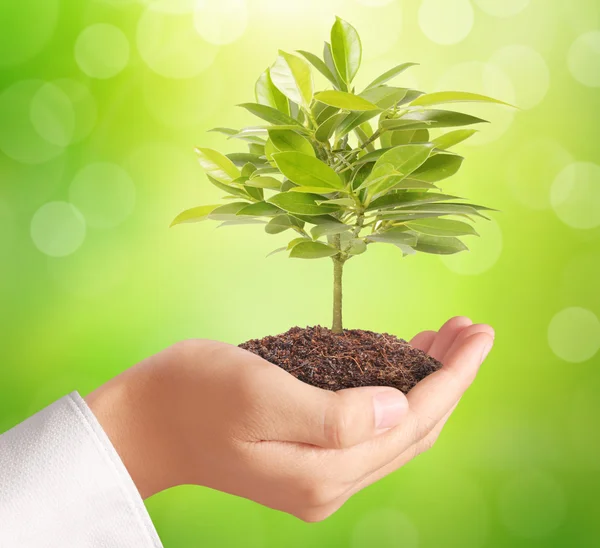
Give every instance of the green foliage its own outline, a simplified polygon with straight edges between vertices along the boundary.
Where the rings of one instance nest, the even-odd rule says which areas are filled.
[[[224,155],[214,150],[197,148],[199,160],[210,181],[225,193],[230,202],[223,206],[201,206],[185,211],[173,221],[173,225],[213,219],[228,224],[263,222],[268,234],[291,233],[290,245],[275,251],[288,250],[290,257],[308,259],[331,258],[342,263],[366,251],[372,243],[394,244],[405,256],[418,252],[440,254],[458,253],[468,248],[459,238],[479,236],[471,223],[487,218],[484,214],[489,208],[468,203],[461,198],[441,192],[437,184],[455,174],[464,160],[450,149],[473,135],[477,130],[462,128],[486,121],[468,114],[438,108],[456,102],[506,103],[478,94],[452,91],[428,93],[389,84],[417,63],[403,63],[389,70],[358,91],[355,85],[362,58],[362,45],[357,31],[349,23],[337,18],[322,56],[300,50],[297,55],[280,51],[273,65],[257,78],[254,102],[239,105],[268,125],[255,125],[242,129],[218,128],[214,130],[232,139],[245,141],[250,151]],[[324,77],[323,88],[314,88],[313,67]],[[444,132],[444,128],[460,128]]]

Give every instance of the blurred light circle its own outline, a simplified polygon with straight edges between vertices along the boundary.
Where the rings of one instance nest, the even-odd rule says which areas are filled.
[[[514,197],[522,204],[536,210],[544,210],[550,208],[550,189],[555,178],[564,168],[573,162],[573,157],[557,142],[551,139],[542,137],[525,142],[514,148],[507,165],[507,182]]]
[[[17,3],[9,0],[3,0],[0,4],[0,17],[2,32],[0,32],[0,67],[6,67],[18,65],[27,61],[39,53],[53,36],[57,26],[60,8],[60,0],[21,0]]]
[[[374,9],[363,10],[357,22],[357,27],[363,43],[363,65],[359,74],[371,63],[371,60],[378,60],[382,56],[393,50],[401,36],[402,32],[403,21],[402,2],[393,2],[378,6]],[[391,64],[388,69],[396,65]]]
[[[139,0],[139,2],[155,11],[159,11],[165,13],[178,13],[176,14],[192,13],[197,0]]]
[[[379,7],[386,6],[395,1],[393,0],[355,0],[358,4],[370,7]]]
[[[31,222],[31,236],[34,243],[41,252],[52,257],[63,257],[74,253],[81,245],[85,239],[86,231],[85,221],[82,215],[72,204],[65,202],[50,202],[41,207],[34,215]]]
[[[488,221],[481,219],[474,225],[481,237],[465,237],[463,240],[470,250],[452,255],[442,256],[441,259],[448,269],[455,273],[463,275],[478,275],[491,269],[497,262],[502,253],[503,245],[502,233],[496,221],[494,220]]]
[[[68,146],[73,138],[75,126],[75,114],[72,103],[69,98],[60,88],[53,84],[47,83],[42,86],[32,98],[30,114],[32,124],[40,136],[50,143],[63,147]]]
[[[122,71],[128,64],[130,55],[130,47],[126,36],[120,29],[113,25],[101,23],[92,25],[83,30],[77,39],[75,46],[75,58],[78,65],[83,72],[90,77],[98,79],[106,79],[114,77]]]
[[[418,16],[419,25],[424,34],[432,41],[438,44],[445,45],[457,44],[466,38],[471,31],[474,23],[474,16],[473,9],[469,0],[422,0]]]
[[[354,526],[350,544],[351,548],[394,548],[398,547],[407,548],[417,548],[419,544],[419,534],[417,528],[404,513],[392,508],[382,508],[377,510],[373,510],[360,518]]]
[[[498,67],[489,63],[470,61],[451,66],[441,77],[435,87],[435,91],[465,91],[483,94],[514,104],[515,100],[515,89],[512,82],[504,72]],[[480,131],[467,141],[468,146],[487,144],[501,137],[510,127],[514,118],[514,109],[498,105],[486,104],[469,104],[465,105],[458,103],[452,106],[452,110],[466,112],[487,120],[492,123],[472,127]]]
[[[577,81],[586,86],[591,87],[600,87],[600,31],[596,30],[581,35],[575,40],[570,49],[568,55],[568,64],[570,72]]]
[[[146,107],[155,119],[166,126],[180,129],[197,126],[202,122],[217,115],[223,99],[223,88],[222,77],[218,68],[213,67],[208,71],[192,79],[178,80],[164,78],[151,72],[146,73],[144,79],[144,99]]]
[[[241,38],[246,30],[248,22],[248,9],[245,0],[220,0],[216,2],[213,0],[198,0],[195,6],[194,17],[194,25],[197,31],[207,42],[219,45],[224,45],[229,44]]]
[[[29,80],[15,83],[0,94],[0,150],[10,158],[22,163],[33,164],[42,163],[52,159],[61,154],[64,148],[49,142],[40,135],[33,123],[31,113],[32,104],[37,94],[46,83],[36,80]]]
[[[584,362],[594,357],[600,348],[600,322],[594,313],[584,308],[572,307],[563,310],[555,315],[550,322],[548,330],[548,342],[553,353],[561,359],[573,363],[579,363]]]
[[[495,17],[508,17],[513,16],[523,11],[529,4],[531,0],[474,0],[481,10]]]
[[[135,206],[136,192],[135,186],[128,173],[120,167],[111,163],[94,163],[86,166],[77,173],[70,187],[69,194],[70,201],[79,209],[90,227],[102,229],[116,226],[123,222],[132,212]]]
[[[565,496],[561,487],[549,474],[536,470],[528,470],[517,473],[507,482],[503,485],[499,492],[498,501],[499,512],[501,521],[510,532],[523,538],[534,539],[546,537],[560,526],[566,515],[566,505]]]
[[[530,109],[541,103],[548,91],[550,84],[550,76],[548,67],[543,57],[531,47],[520,45],[510,45],[497,50],[491,57],[489,62],[499,67],[510,79],[514,88],[516,106],[522,109]]]
[[[106,295],[115,290],[126,280],[130,270],[130,251],[123,246],[121,237],[105,232],[94,235],[88,235],[84,244],[77,253],[68,257],[48,259],[48,271],[55,282],[64,292],[83,298],[96,298]]]
[[[51,83],[59,89],[69,98],[75,115],[74,129],[72,139],[72,143],[77,143],[88,137],[96,125],[98,114],[97,104],[88,87],[77,81],[70,79],[60,79]]]
[[[168,13],[156,10],[152,7],[145,10],[139,21],[137,31],[137,45],[141,56],[146,64],[156,73],[167,78],[184,79],[196,76],[212,65],[219,50],[218,46],[208,43],[200,37],[191,24],[189,15],[182,15],[178,13]]]
[[[600,226],[600,166],[590,162],[576,162],[563,169],[557,176],[552,184],[550,198],[553,209],[562,222],[574,228],[581,229],[590,229]]]

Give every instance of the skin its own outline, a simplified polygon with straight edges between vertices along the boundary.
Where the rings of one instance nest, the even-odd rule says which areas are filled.
[[[311,387],[255,355],[234,346],[207,340],[188,340],[175,345],[129,369],[85,398],[115,447],[144,499],[177,485],[194,484],[244,497],[310,522],[321,521],[335,512],[355,493],[391,473],[434,445],[444,426],[493,345],[494,333],[490,326],[472,323],[468,318],[456,317],[445,323],[439,331],[424,331],[410,342],[442,362],[444,367],[421,382],[406,396],[394,388],[370,387],[331,392]]]

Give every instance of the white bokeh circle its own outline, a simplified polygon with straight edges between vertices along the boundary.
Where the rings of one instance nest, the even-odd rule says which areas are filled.
[[[381,7],[386,6],[394,2],[394,0],[356,0],[357,3],[364,6],[371,7]]]
[[[198,33],[208,42],[217,45],[224,45],[232,43],[242,37],[246,30],[248,23],[248,8],[245,0],[220,0],[215,2],[214,0],[197,0],[194,12],[194,25]]]
[[[464,40],[468,36],[472,29],[474,22],[474,14],[473,9],[469,0],[422,0],[418,15],[419,26],[427,38],[436,43],[442,45],[449,45],[456,44]]]
[[[475,0],[475,2],[480,9],[490,15],[503,18],[506,17],[510,17],[518,14],[524,10],[529,4],[531,0]]]
[[[521,204],[536,210],[550,209],[550,189],[555,178],[564,168],[573,162],[573,156],[556,141],[549,138],[540,137],[528,141],[514,148],[513,152],[509,157],[506,169],[506,180],[513,195]]]
[[[33,123],[31,117],[31,109],[32,103],[38,92],[46,83],[38,80],[26,80],[28,81],[17,82],[0,93],[0,150],[10,158],[19,162],[27,164],[38,164],[46,162],[58,156],[63,152],[64,148],[49,142],[40,135]]]
[[[359,75],[363,77],[362,73],[371,63],[379,61],[382,56],[394,51],[403,31],[403,3],[397,1],[362,10],[357,25],[363,45],[363,61]],[[396,65],[392,64],[386,68],[391,68]],[[324,18],[324,22],[329,20]]]
[[[419,548],[419,533],[417,528],[405,514],[393,508],[381,508],[376,510],[372,510],[358,520],[353,529],[350,544],[350,548],[394,548],[398,547],[407,548]]]
[[[552,319],[548,328],[548,342],[553,353],[561,359],[571,363],[582,363],[594,357],[600,348],[600,322],[597,317],[592,311],[579,307],[570,307],[559,312]]]
[[[117,27],[111,24],[99,23],[87,27],[78,36],[75,46],[75,58],[78,65],[83,72],[91,78],[102,79],[109,79],[119,74],[128,64],[130,56],[130,48],[128,40],[124,33]]]
[[[62,147],[66,147],[71,143],[75,129],[75,112],[69,97],[57,86],[51,83],[45,83],[36,93],[31,100],[30,119],[35,129],[41,137],[50,143]]]
[[[156,73],[167,78],[182,79],[191,78],[200,74],[212,65],[219,51],[218,47],[205,41],[195,30],[190,21],[190,15],[160,11],[150,7],[144,11],[139,21],[137,31],[137,47],[144,62]]]
[[[561,221],[571,227],[579,229],[591,229],[600,226],[600,165],[590,162],[575,162],[564,168],[557,176],[552,184],[550,197],[552,207]]]
[[[124,221],[132,212],[135,206],[136,192],[135,186],[129,174],[122,168],[115,164],[103,162],[87,165],[77,173],[69,189],[69,199],[81,212],[90,227],[102,229],[115,227]]]
[[[434,86],[434,91],[465,91],[483,94],[514,104],[515,98],[515,90],[513,84],[506,74],[498,66],[488,63],[473,61],[469,61],[452,66],[443,74]],[[451,106],[453,110],[466,112],[487,120],[492,123],[473,126],[481,130],[466,142],[468,146],[487,144],[496,140],[506,133],[512,124],[514,117],[514,109],[492,104],[473,104],[463,105],[459,103]]]
[[[18,65],[27,61],[42,51],[54,34],[57,28],[60,11],[60,0],[19,0],[17,8],[15,2],[5,0],[0,3],[0,19],[2,31],[0,35],[0,67],[9,67]]]
[[[75,116],[75,121],[72,139],[72,143],[77,143],[88,137],[96,125],[98,117],[98,110],[96,102],[88,87],[82,83],[71,79],[60,79],[52,82],[52,84],[61,90],[70,100]]]
[[[138,0],[139,3],[145,5],[153,10],[165,13],[180,14],[191,14],[194,10],[197,0]]]
[[[513,534],[523,538],[536,539],[546,537],[560,526],[566,515],[566,500],[563,490],[553,477],[547,473],[537,470],[523,470],[513,475],[501,488],[498,495],[498,506],[500,518],[505,527]]]
[[[581,35],[574,41],[568,52],[568,67],[573,77],[582,84],[589,87],[600,87],[600,30],[594,30]]]
[[[43,253],[52,257],[63,257],[74,253],[82,244],[86,235],[86,227],[84,217],[72,204],[65,202],[49,202],[37,210],[31,221],[30,233],[35,246]]]
[[[547,93],[550,86],[550,73],[546,62],[540,53],[528,46],[522,45],[509,45],[501,48],[494,53],[488,61],[492,64],[498,66],[511,81],[514,88],[516,106],[522,109],[530,109],[541,103]]]
[[[491,269],[497,262],[502,254],[503,244],[502,233],[497,222],[494,220],[489,221],[481,220],[474,225],[481,237],[474,237],[464,238],[465,243],[469,247],[469,251],[458,253],[453,255],[441,256],[441,260],[448,269],[457,274],[466,275],[478,275]]]

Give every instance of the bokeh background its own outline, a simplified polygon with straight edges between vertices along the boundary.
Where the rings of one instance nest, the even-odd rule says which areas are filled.
[[[185,337],[207,337],[232,343],[330,320],[331,266],[329,261],[292,261],[283,256],[264,257],[286,239],[264,235],[260,226],[216,229],[213,223],[167,229],[171,219],[183,209],[217,200],[220,194],[203,176],[192,152],[196,144],[234,152],[240,145],[205,131],[215,126],[241,126],[256,123],[235,104],[253,99],[254,80],[273,60],[278,48],[320,51],[336,13],[354,24],[362,34],[365,54],[359,85],[404,60],[421,63],[397,82],[424,90],[459,89],[486,93],[522,107],[517,112],[499,107],[472,107],[468,110],[493,122],[460,150],[468,159],[459,175],[443,184],[443,189],[502,210],[491,223],[477,223],[483,237],[472,242],[472,252],[445,259],[426,255],[404,259],[390,246],[375,246],[346,268],[345,325],[409,336],[460,313],[495,326],[497,346],[433,450],[356,497],[325,523],[309,525],[246,501],[198,488],[179,488],[149,500],[147,506],[166,547],[445,547],[600,546],[600,436],[598,426],[600,406],[600,151],[600,4],[593,0],[163,0],[5,0],[0,3],[0,432],[74,389],[84,394],[143,358]]]

